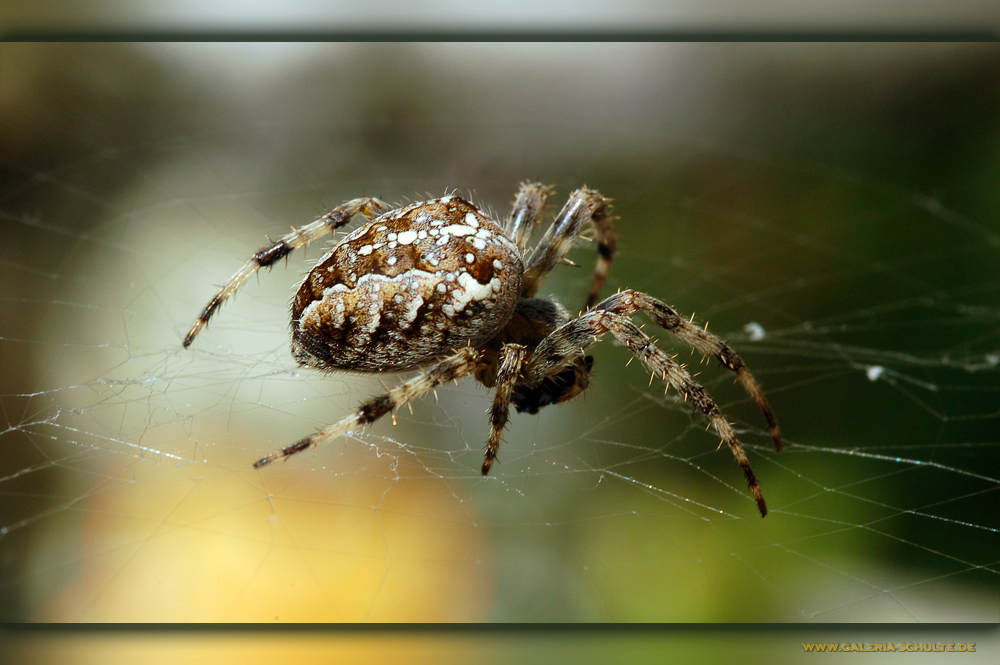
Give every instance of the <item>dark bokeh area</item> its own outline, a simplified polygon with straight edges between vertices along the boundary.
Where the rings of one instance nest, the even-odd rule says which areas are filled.
[[[1000,48],[995,44],[595,44],[0,44],[0,266],[4,295],[0,363],[3,460],[0,464],[0,588],[4,620],[273,620],[280,595],[298,621],[983,621],[981,593],[996,589],[1000,320]],[[188,353],[178,340],[215,287],[263,242],[353,196],[374,195],[398,201],[455,189],[503,216],[520,181],[552,182],[559,200],[584,183],[614,198],[622,247],[605,292],[628,286],[662,298],[732,342],[765,387],[786,436],[786,451],[773,453],[759,413],[726,373],[657,333],[656,338],[699,376],[740,432],[773,513],[757,520],[737,468],[699,417],[656,385],[615,343],[596,346],[595,386],[574,403],[515,419],[502,450],[499,482],[486,484],[474,474],[486,430],[484,390],[454,388],[374,432],[385,441],[370,463],[317,457],[263,476],[246,463],[298,432],[322,425],[377,388],[295,373],[287,353],[285,299],[305,265],[293,259],[246,288]],[[583,268],[557,270],[543,291],[578,309],[589,285],[590,247],[572,255]],[[343,602],[319,569],[358,564]],[[185,589],[162,615],[135,597],[159,602],[154,581]],[[238,526],[217,524],[227,500],[259,510]],[[182,581],[200,584],[226,601],[184,616],[198,602]],[[296,591],[269,566],[318,594],[316,605],[295,606]],[[287,543],[294,560],[312,562],[304,580],[274,557]],[[232,536],[233,551],[187,543],[192,535]],[[152,550],[175,565],[153,576],[138,564]],[[208,583],[218,565],[233,570],[233,586],[220,591]],[[337,531],[347,506],[369,532]],[[382,566],[411,580],[394,597]],[[178,522],[189,501],[207,512]],[[201,381],[209,385],[204,403],[189,395]],[[180,552],[204,556],[193,570]],[[416,562],[437,562],[426,579]]]

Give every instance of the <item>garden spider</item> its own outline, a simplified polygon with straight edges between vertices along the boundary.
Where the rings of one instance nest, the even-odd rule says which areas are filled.
[[[778,450],[782,449],[777,423],[757,381],[731,346],[645,293],[626,289],[598,303],[597,296],[608,274],[617,247],[607,200],[594,189],[576,189],[537,245],[529,251],[528,242],[553,190],[538,183],[523,183],[504,225],[498,224],[469,202],[454,195],[395,208],[374,197],[353,199],[258,251],[212,298],[182,342],[186,348],[219,307],[256,272],[350,222],[358,213],[370,221],[331,248],[304,278],[291,304],[292,353],[299,364],[319,369],[379,373],[425,369],[421,374],[361,404],[352,414],[253,464],[258,468],[367,425],[443,383],[471,375],[496,393],[489,413],[490,431],[481,472],[487,475],[495,459],[512,402],[518,412],[536,413],[541,407],[571,399],[587,389],[593,360],[584,350],[610,332],[648,368],[705,415],[741,467],[762,516],[768,511],[751,466],[732,428],[706,390],[628,318],[639,310],[668,332],[730,370],[761,408]],[[542,282],[565,257],[589,222],[597,239],[597,265],[585,312],[574,319],[562,305],[536,296]]]

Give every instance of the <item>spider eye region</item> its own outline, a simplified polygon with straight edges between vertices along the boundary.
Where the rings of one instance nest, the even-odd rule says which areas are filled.
[[[469,202],[454,195],[413,204],[386,213],[351,233],[333,248],[315,266],[302,282],[292,302],[292,353],[300,364],[322,369],[367,372],[400,372],[424,366],[466,345],[479,346],[496,335],[512,315],[521,290],[523,267],[519,250],[496,223]]]

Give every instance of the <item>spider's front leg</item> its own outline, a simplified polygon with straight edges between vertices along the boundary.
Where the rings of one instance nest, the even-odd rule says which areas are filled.
[[[522,290],[525,297],[534,296],[543,282],[556,265],[564,261],[588,221],[592,223],[596,232],[598,259],[593,282],[587,301],[587,308],[593,305],[609,273],[612,260],[617,250],[616,234],[613,229],[609,200],[595,190],[582,188],[573,192],[565,205],[530,255],[525,264],[525,272]]]
[[[355,216],[361,214],[370,220],[392,209],[388,204],[376,198],[366,197],[351,200],[336,207],[319,219],[292,231],[276,241],[259,250],[234,274],[227,281],[205,307],[183,341],[183,346],[188,347],[201,329],[209,320],[222,303],[230,297],[254,274],[261,268],[269,267],[296,249],[303,247],[345,225]]]
[[[587,312],[554,331],[539,344],[525,370],[524,384],[535,385],[560,372],[565,367],[579,358],[585,348],[598,341],[605,334],[610,332],[623,344],[655,375],[659,376],[709,419],[711,425],[731,451],[742,470],[762,516],[766,515],[767,508],[758,483],[742,446],[737,439],[731,426],[707,391],[680,365],[655,346],[651,339],[624,315],[596,308]]]
[[[524,253],[535,225],[537,224],[544,210],[553,191],[553,187],[536,182],[523,182],[520,187],[504,229],[507,234]]]
[[[647,294],[629,289],[607,298],[594,308],[627,316],[641,310],[663,329],[703,354],[717,358],[722,365],[734,373],[738,381],[759,406],[765,418],[772,436],[776,450],[783,450],[778,424],[759,384],[747,368],[744,362],[737,352],[722,339],[697,326],[690,320],[682,316],[672,308],[661,301]]]
[[[490,432],[481,471],[483,476],[488,474],[497,456],[497,452],[501,441],[502,432],[508,422],[511,399],[514,387],[519,381],[522,367],[527,354],[526,347],[518,344],[506,344],[503,348],[500,364],[497,372],[495,397],[490,412]]]
[[[267,456],[254,463],[254,468],[260,468],[278,460],[331,440],[359,427],[370,424],[399,407],[425,394],[443,383],[455,380],[472,373],[478,365],[481,352],[471,347],[465,347],[422,374],[411,379],[390,390],[385,394],[372,398],[361,404],[352,414],[281,450]]]

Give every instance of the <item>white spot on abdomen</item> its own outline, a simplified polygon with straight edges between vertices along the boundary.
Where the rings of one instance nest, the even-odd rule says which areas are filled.
[[[452,224],[441,229],[442,233],[444,233],[459,236],[471,235],[476,233],[476,228],[469,226]]]
[[[481,284],[467,272],[463,271],[458,274],[457,278],[460,288],[451,292],[455,311],[460,311],[469,303],[473,301],[483,301],[492,300],[494,294],[500,287],[501,282],[499,278],[495,277],[486,284]]]

